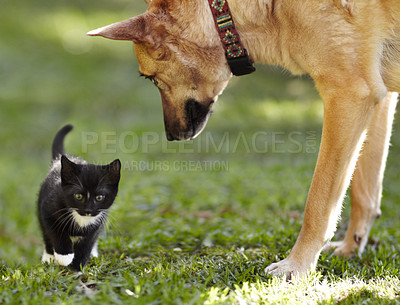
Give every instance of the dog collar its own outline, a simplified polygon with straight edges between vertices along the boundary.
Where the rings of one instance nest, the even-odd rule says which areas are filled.
[[[212,13],[215,24],[219,33],[220,38],[225,51],[226,58],[232,72],[235,76],[239,76],[249,74],[255,71],[255,68],[249,58],[247,51],[241,42],[240,37],[236,29],[229,7],[227,0],[208,0]]]

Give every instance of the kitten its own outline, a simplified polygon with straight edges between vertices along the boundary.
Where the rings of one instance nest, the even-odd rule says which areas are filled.
[[[65,125],[55,136],[52,147],[52,162],[50,170],[40,189],[38,204],[38,215],[45,245],[42,262],[54,261],[60,265],[67,266],[74,270],[78,270],[87,264],[91,255],[97,257],[97,239],[104,227],[109,209],[117,195],[120,176],[121,163],[118,159],[107,165],[95,165],[73,156],[66,156],[64,152],[63,141],[66,134],[72,130],[73,125]]]

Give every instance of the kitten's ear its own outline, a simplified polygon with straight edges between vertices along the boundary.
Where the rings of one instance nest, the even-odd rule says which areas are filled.
[[[61,158],[61,177],[62,183],[66,183],[70,182],[75,179],[76,179],[76,175],[79,173],[79,169],[77,168],[76,164],[69,160],[66,156],[62,155]]]
[[[118,185],[120,178],[121,163],[119,159],[117,159],[115,160],[107,166],[109,172],[108,176],[110,181],[113,185]]]

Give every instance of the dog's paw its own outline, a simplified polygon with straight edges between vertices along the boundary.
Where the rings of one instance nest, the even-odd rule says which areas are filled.
[[[279,262],[275,263],[272,264],[265,269],[266,273],[274,276],[283,277],[288,281],[298,278],[302,277],[302,276],[307,274],[311,267],[307,266],[303,266],[300,264],[287,258]]]
[[[324,251],[327,252],[334,250],[333,254],[337,256],[341,256],[348,257],[352,256],[356,252],[357,246],[357,244],[353,242],[347,242],[345,240],[341,241],[331,242],[325,246]]]

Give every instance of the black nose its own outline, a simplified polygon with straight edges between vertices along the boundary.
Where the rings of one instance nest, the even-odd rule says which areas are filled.
[[[193,136],[196,135],[198,130],[202,128],[205,122],[208,118],[212,104],[215,102],[212,100],[206,103],[201,103],[193,99],[190,99],[186,101],[185,109],[187,121],[188,125],[192,127],[192,130]]]
[[[174,136],[171,132],[167,131],[166,132],[166,136],[168,141],[172,141],[179,140],[178,138]]]

